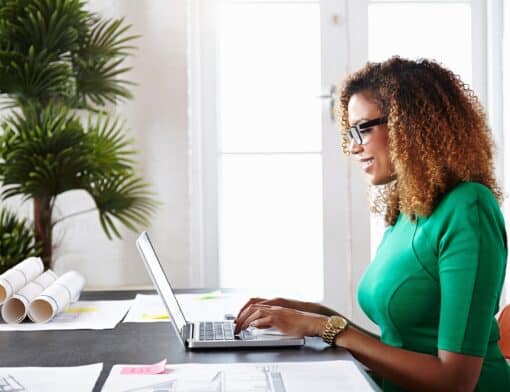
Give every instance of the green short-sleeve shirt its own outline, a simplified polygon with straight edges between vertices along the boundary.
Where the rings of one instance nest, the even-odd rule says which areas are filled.
[[[499,331],[495,315],[497,311],[505,273],[507,253],[507,245],[504,221],[496,199],[488,187],[475,183],[461,183],[445,195],[431,215],[427,217],[418,217],[414,223],[402,213],[395,224],[387,229],[375,257],[362,278],[358,290],[358,300],[363,310],[380,328],[382,341],[389,345],[436,356],[438,349],[485,358],[477,387],[478,391],[510,391],[510,369],[498,347]],[[385,380],[384,390],[402,390]]]

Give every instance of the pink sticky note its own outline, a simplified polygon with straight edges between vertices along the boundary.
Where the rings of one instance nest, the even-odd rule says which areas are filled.
[[[167,359],[166,358],[161,361],[157,363],[149,365],[126,366],[122,368],[120,374],[125,375],[152,375],[164,373],[165,371]]]

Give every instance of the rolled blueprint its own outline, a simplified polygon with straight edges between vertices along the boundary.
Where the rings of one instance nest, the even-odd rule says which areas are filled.
[[[7,299],[11,297],[19,290],[42,273],[44,269],[42,261],[39,257],[30,257],[19,263],[1,275],[0,276],[0,304],[3,304]]]
[[[77,301],[84,286],[86,280],[80,274],[74,271],[69,271],[61,276],[52,284],[47,288],[30,303],[28,309],[28,315],[31,320],[38,323],[48,322],[59,313],[63,311],[70,303]]]
[[[10,298],[6,300],[1,310],[1,315],[5,322],[12,324],[19,323],[23,321],[27,315],[29,303],[40,294],[48,287],[57,280],[57,275],[51,270],[47,270],[47,271],[37,277],[37,278],[30,282]]]

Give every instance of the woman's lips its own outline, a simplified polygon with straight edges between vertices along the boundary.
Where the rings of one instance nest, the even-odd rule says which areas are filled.
[[[373,165],[374,161],[374,159],[372,158],[368,158],[366,159],[360,159],[360,163],[362,170],[366,171]]]

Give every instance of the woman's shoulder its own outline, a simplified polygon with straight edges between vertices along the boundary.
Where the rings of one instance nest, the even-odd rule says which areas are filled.
[[[486,186],[480,183],[474,182],[462,182],[457,185],[446,193],[439,203],[437,210],[456,208],[467,205],[478,204],[489,206],[493,208],[495,207],[499,209],[499,206],[496,198],[492,191]]]
[[[482,184],[473,182],[464,182],[457,185],[445,194],[430,216],[422,220],[422,227],[427,230],[430,236],[439,240],[445,233],[456,232],[458,228],[482,231],[492,231],[496,230],[503,233],[505,229],[504,219],[500,207],[496,198],[491,189]]]

